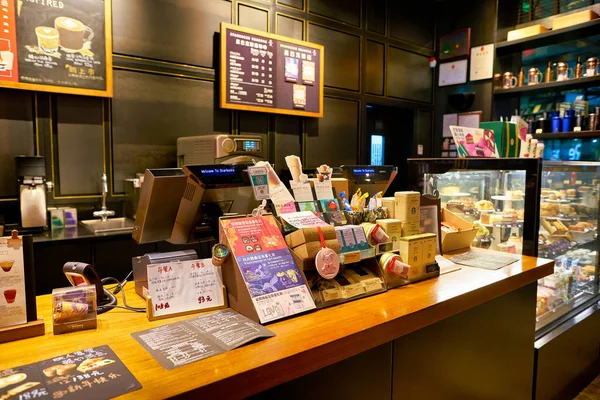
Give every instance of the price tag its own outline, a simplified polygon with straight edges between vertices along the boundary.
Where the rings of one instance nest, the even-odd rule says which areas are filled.
[[[318,181],[320,180],[314,179],[314,184],[316,196],[318,200],[330,199],[334,198],[332,188],[331,180],[325,180],[322,182]]]
[[[290,187],[292,188],[296,202],[309,202],[314,200],[310,184],[309,182],[304,183],[292,181],[290,181]]]
[[[579,126],[575,127],[574,128],[574,132],[581,132],[582,128]]]
[[[537,134],[541,134],[543,133],[543,129],[539,128],[537,129],[536,129],[535,133]]]
[[[255,197],[257,201],[265,200],[270,198],[266,167],[248,167],[247,170],[250,177]]]
[[[361,260],[361,256],[360,251],[357,251],[353,252],[343,253],[343,263],[346,264],[359,262]]]
[[[147,266],[148,282],[148,294],[152,297],[153,315],[161,316],[190,311],[223,306],[224,302],[221,279],[216,267],[212,263],[212,259],[205,259],[161,264],[152,264]]]

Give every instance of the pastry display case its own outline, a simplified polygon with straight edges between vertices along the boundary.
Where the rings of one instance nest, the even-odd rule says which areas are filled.
[[[539,281],[537,301],[537,332],[548,330],[557,323],[568,318],[595,300],[598,293],[599,262],[598,253],[600,244],[597,233],[599,216],[598,211],[600,199],[600,162],[544,162],[542,172],[538,256],[555,260],[555,273]]]
[[[529,255],[535,255],[537,250],[537,234],[538,228],[537,211],[540,188],[539,181],[541,174],[541,161],[536,159],[494,159],[463,158],[459,159],[408,159],[409,188],[424,193],[439,196],[442,206],[461,218],[474,224],[478,231],[471,245],[504,252]]]

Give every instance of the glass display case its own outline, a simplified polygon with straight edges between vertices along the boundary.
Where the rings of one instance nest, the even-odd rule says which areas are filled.
[[[539,281],[537,301],[537,333],[549,329],[557,323],[569,318],[583,308],[592,303],[598,294],[599,261],[598,254],[600,243],[598,239],[597,230],[599,217],[598,210],[600,199],[600,162],[544,162],[542,170],[538,256],[555,260],[555,273]]]
[[[409,188],[425,194],[433,194],[439,196],[442,206],[462,218],[474,224],[478,231],[472,246],[479,247],[516,254],[535,255],[537,250],[537,237],[538,225],[537,212],[540,189],[539,180],[541,176],[541,161],[536,159],[479,159],[475,158],[465,159],[408,159]]]

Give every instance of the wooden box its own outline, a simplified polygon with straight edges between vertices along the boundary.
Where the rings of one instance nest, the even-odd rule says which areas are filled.
[[[520,39],[531,36],[537,35],[544,32],[548,31],[548,29],[541,25],[537,24],[518,29],[509,31],[507,37],[507,41],[511,41]]]
[[[565,16],[557,17],[552,20],[552,29],[555,30],[564,28],[590,21],[594,19],[598,18],[598,14],[591,10],[583,11],[571,14]]]

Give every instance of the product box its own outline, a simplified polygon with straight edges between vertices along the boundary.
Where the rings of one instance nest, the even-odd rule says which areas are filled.
[[[383,197],[382,200],[382,207],[388,208],[387,209],[389,218],[394,219],[395,217],[395,197]]]
[[[61,229],[65,227],[65,223],[64,210],[62,209],[49,209],[49,216],[51,229]]]
[[[314,259],[319,251],[323,248],[320,241],[315,241],[313,242],[308,242],[292,249],[292,251],[302,259]],[[334,236],[334,239],[326,240],[325,242],[328,248],[333,250],[339,254],[340,252],[340,246],[337,239]]]
[[[337,239],[341,249],[341,253],[345,253],[357,251],[366,250],[370,247],[367,241],[363,228],[359,226],[353,225],[347,225],[343,226],[335,227],[335,231]]]
[[[52,289],[53,333],[58,334],[66,333],[83,330],[94,329],[97,327],[96,290],[94,285],[86,285],[82,286]]]
[[[403,261],[410,265],[411,269],[419,267],[435,261],[436,234],[427,233],[400,238],[400,255]]]
[[[395,219],[379,219],[376,221],[380,226],[386,232],[390,239],[390,241],[395,241],[399,240],[402,236],[402,221]],[[417,231],[418,234],[418,227]]]
[[[447,233],[442,231],[442,252],[448,252],[470,247],[477,233],[477,229],[470,223],[451,212],[446,209],[442,208],[441,213],[442,221],[446,221],[462,230],[459,232],[449,232]]]
[[[598,14],[591,10],[587,10],[563,16],[555,17],[552,21],[552,29],[555,30],[560,29],[587,22],[598,18]]]
[[[291,233],[285,236],[285,240],[287,244],[290,248],[294,248],[306,243],[311,242],[319,242],[320,238],[318,230],[316,227],[308,227],[306,228],[302,228]],[[321,231],[325,240],[336,239],[336,233],[334,227],[330,226],[321,226]]]
[[[415,221],[419,223],[420,219],[420,193],[412,191],[406,191],[404,192],[396,192],[394,198],[395,196],[395,207],[394,218],[397,219],[410,222]]]
[[[548,29],[540,24],[537,24],[514,30],[508,32],[507,37],[507,41],[511,41],[521,39],[527,37],[532,36],[548,31]]]
[[[518,124],[507,122],[494,121],[490,122],[480,122],[480,129],[491,130],[494,132],[494,138],[498,154],[500,158],[519,157],[520,153],[521,141],[519,135]]]
[[[402,226],[402,230],[401,237],[403,237],[415,235],[419,234],[420,230],[420,221],[401,221]]]
[[[60,208],[63,210],[64,214],[64,226],[68,228],[69,227],[76,227],[77,225],[78,220],[77,215],[77,208],[65,207]]]

